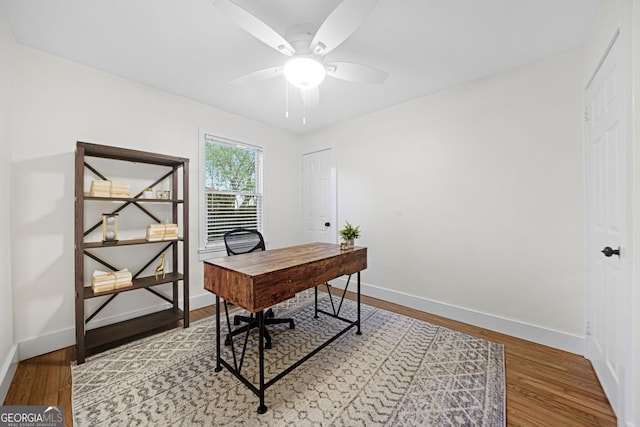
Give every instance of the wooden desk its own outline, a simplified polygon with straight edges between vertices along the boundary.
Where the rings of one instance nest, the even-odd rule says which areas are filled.
[[[341,251],[339,244],[311,243],[292,247],[219,258],[204,263],[204,288],[216,295],[216,372],[220,371],[223,365],[260,398],[258,413],[264,413],[267,409],[264,402],[264,393],[267,388],[356,325],[358,335],[360,335],[360,271],[367,269],[367,248],[361,247]],[[292,297],[298,292],[314,287],[341,276],[357,274],[357,320],[345,319],[333,314],[318,310],[316,296],[316,317],[319,312],[339,319],[347,323],[346,327],[335,336],[269,381],[265,383],[264,376],[264,310],[276,304]],[[260,383],[258,388],[240,373],[234,352],[234,367],[221,358],[220,301],[221,296],[226,301],[233,303],[256,315],[259,327],[259,359]],[[228,325],[230,334],[232,325]]]

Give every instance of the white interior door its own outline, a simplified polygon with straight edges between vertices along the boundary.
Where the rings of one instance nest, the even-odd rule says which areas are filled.
[[[625,396],[628,387],[631,349],[629,332],[631,291],[630,265],[631,261],[630,228],[628,224],[630,213],[628,194],[631,178],[631,169],[627,167],[630,156],[626,120],[628,104],[625,98],[624,61],[619,41],[615,41],[586,90],[587,132],[586,168],[587,174],[587,242],[586,315],[587,319],[586,355],[591,361],[615,413],[620,421],[625,418],[626,402],[629,396]]]
[[[302,155],[302,196],[303,232],[305,242],[321,242],[336,243],[337,238],[335,225],[336,217],[336,202],[335,167],[331,148],[319,151],[308,153]]]

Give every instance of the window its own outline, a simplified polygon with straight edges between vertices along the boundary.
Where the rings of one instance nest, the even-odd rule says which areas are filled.
[[[247,228],[262,231],[262,149],[258,147],[242,144],[205,134],[204,139],[204,186],[206,211],[205,216],[205,247],[217,246],[223,244],[223,236],[227,231],[237,228]]]

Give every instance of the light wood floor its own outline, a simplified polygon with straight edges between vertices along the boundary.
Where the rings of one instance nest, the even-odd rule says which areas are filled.
[[[580,356],[558,350],[390,303],[364,296],[361,302],[499,343],[504,344],[506,360],[506,404],[507,426],[616,426],[616,419],[589,362]],[[71,426],[71,378],[70,363],[75,357],[75,347],[69,347],[20,362],[3,405],[63,405],[65,409],[65,424]],[[215,314],[215,307],[208,307],[191,312],[191,322]]]

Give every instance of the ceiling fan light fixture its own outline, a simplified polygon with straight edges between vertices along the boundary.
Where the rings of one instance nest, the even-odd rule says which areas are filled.
[[[326,71],[323,65],[315,59],[304,57],[297,57],[289,60],[284,67],[283,72],[288,82],[301,89],[310,89],[316,87],[325,79]]]

